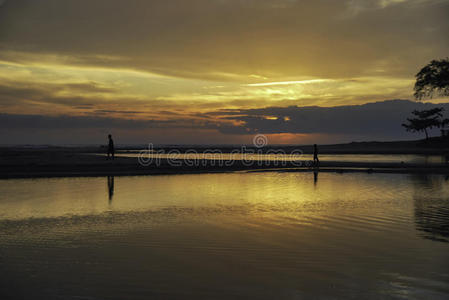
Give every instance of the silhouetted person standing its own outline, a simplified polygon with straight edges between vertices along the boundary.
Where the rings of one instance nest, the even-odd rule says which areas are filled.
[[[314,144],[314,149],[313,160],[314,166],[319,166],[318,151],[318,149],[317,144]]]
[[[109,141],[108,145],[108,149],[107,156],[109,160],[110,156],[114,161],[114,152],[115,154],[114,144],[111,134],[109,134],[108,137]]]

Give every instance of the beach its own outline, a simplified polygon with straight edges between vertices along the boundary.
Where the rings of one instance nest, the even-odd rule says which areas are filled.
[[[449,191],[447,185],[449,170],[440,152],[389,154],[348,153],[322,154],[319,168],[313,165],[307,149],[299,160],[288,160],[288,155],[268,155],[265,148],[260,160],[238,154],[234,160],[229,160],[232,148],[221,149],[222,155],[204,156],[204,148],[183,148],[168,147],[151,152],[125,148],[119,149],[114,160],[108,159],[102,147],[10,147],[0,149],[0,246],[2,257],[0,272],[9,275],[0,280],[0,298],[5,299],[39,298],[44,299],[176,299],[232,299],[379,298],[396,299],[405,294],[413,298],[445,299],[449,293],[447,267],[448,239],[447,224]],[[293,148],[283,148],[286,154]]]
[[[97,146],[67,147],[47,146],[43,147],[0,147],[0,178],[53,177],[104,176],[112,175],[117,176],[142,175],[175,174],[244,171],[276,171],[305,172],[318,170],[311,162],[312,146],[272,146],[261,149],[252,147],[244,148],[253,156],[242,156],[241,148],[229,146],[215,146],[207,148],[206,146],[168,146],[155,148],[152,153],[165,153],[152,159],[143,147],[127,147],[118,149],[114,160],[107,159],[104,147]],[[424,147],[416,142],[393,142],[389,143],[356,143],[336,145],[326,145],[320,146],[320,155],[330,159],[320,161],[319,172],[371,172],[394,173],[422,173],[449,174],[449,166],[445,160],[445,148],[437,147]],[[429,162],[424,159],[412,160],[401,159],[406,156],[427,157],[431,156],[440,158]],[[288,155],[295,151],[299,153],[291,160]],[[383,160],[383,156],[398,157],[397,159]],[[197,156],[186,156],[185,152],[193,152]],[[231,151],[236,151],[241,155],[230,156]],[[264,155],[273,151],[274,155]],[[209,157],[203,153],[210,153]],[[285,155],[275,154],[280,152]]]
[[[282,0],[108,1],[0,0],[0,167],[0,300],[131,300],[164,299],[224,300],[363,299],[449,300],[449,66],[448,49],[449,0],[408,0],[332,1]]]

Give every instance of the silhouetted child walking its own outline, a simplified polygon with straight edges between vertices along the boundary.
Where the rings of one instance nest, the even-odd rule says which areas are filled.
[[[108,137],[109,141],[108,146],[107,156],[109,160],[110,156],[111,156],[112,160],[114,160],[114,154],[115,150],[114,148],[114,144],[111,134],[109,134]]]
[[[314,148],[313,161],[315,167],[319,167],[318,151],[318,149],[317,144],[314,144]]]

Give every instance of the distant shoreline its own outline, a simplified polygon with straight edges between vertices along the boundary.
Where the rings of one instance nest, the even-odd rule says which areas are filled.
[[[444,140],[439,137],[435,137],[426,142],[425,140],[397,141],[390,141],[380,142],[376,141],[358,142],[335,144],[328,144],[318,145],[320,154],[406,154],[429,155],[441,155],[449,152],[449,139]],[[240,149],[243,147],[248,150],[266,151],[280,149],[288,153],[296,149],[300,149],[305,154],[309,154],[313,153],[313,145],[268,145],[262,148],[257,148],[252,145],[154,145],[154,150],[164,150],[167,152],[171,150],[176,149],[182,153],[188,150],[204,151],[208,149],[211,150],[219,150],[224,153],[228,153],[236,149]],[[4,146],[0,146],[0,155],[7,153],[14,152],[18,153],[23,152],[25,153],[37,151],[62,151],[78,153],[97,153],[106,151],[106,145],[67,146],[49,145],[26,145]],[[147,144],[139,145],[116,145],[117,151],[132,151],[149,149]]]

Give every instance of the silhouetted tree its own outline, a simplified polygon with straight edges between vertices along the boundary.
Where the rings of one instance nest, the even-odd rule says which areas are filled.
[[[449,96],[449,58],[438,60],[433,60],[419,71],[416,75],[416,82],[414,88],[414,95],[416,99],[423,99],[424,97],[428,97],[432,98],[434,94],[442,96]]]
[[[424,131],[427,140],[429,136],[428,133],[428,129],[431,129],[435,127],[442,127],[449,123],[449,119],[442,119],[443,115],[444,108],[432,108],[434,109],[419,111],[415,110],[411,113],[416,117],[407,119],[408,122],[401,125],[406,128],[407,131],[415,132],[419,132]]]

